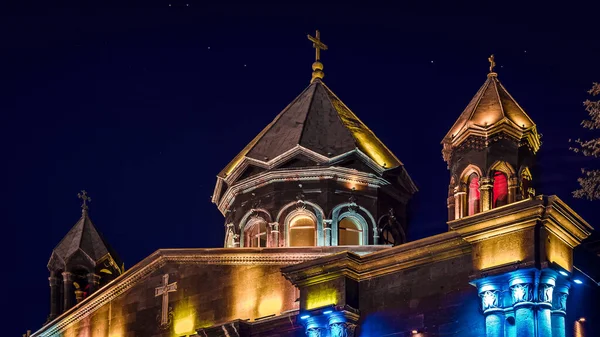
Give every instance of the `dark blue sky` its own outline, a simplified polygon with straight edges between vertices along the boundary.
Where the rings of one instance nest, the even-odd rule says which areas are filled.
[[[28,2],[1,8],[0,133],[3,156],[1,192],[5,258],[4,300],[14,318],[5,334],[14,336],[40,327],[49,311],[49,291],[46,264],[53,248],[81,215],[76,192],[85,188],[92,198],[91,218],[129,267],[160,247],[220,247],[223,242],[223,218],[210,201],[217,172],[309,83],[314,52],[305,36],[318,28],[329,49],[322,54],[327,84],[378,136],[399,157],[420,189],[414,200],[410,235],[414,239],[446,230],[446,197],[449,175],[441,156],[441,139],[486,78],[489,54],[496,54],[498,77],[532,118],[544,136],[539,161],[541,171],[539,192],[558,195],[595,226],[600,218],[595,210],[600,204],[571,198],[581,167],[595,164],[569,151],[569,138],[594,136],[578,126],[586,115],[582,104],[593,81],[600,81],[600,37],[596,23],[597,4],[577,7],[525,6],[498,2],[494,5],[424,4],[422,8],[396,7],[369,2],[359,5],[290,3],[270,5],[220,3],[214,4],[164,0],[140,3],[129,7],[105,2],[63,3],[62,7]]]

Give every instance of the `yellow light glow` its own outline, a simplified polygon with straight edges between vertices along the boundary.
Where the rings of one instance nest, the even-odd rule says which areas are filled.
[[[324,306],[336,304],[338,298],[338,294],[336,289],[326,288],[327,289],[322,289],[311,291],[307,294],[306,305],[305,309],[310,310],[317,308],[324,307]]]
[[[281,312],[282,304],[282,300],[281,295],[277,294],[275,295],[271,295],[262,299],[259,305],[258,309],[259,317],[261,317],[273,314],[277,314]]]
[[[534,240],[531,234],[520,233],[518,232],[504,235],[491,239],[480,242],[475,247],[476,252],[474,262],[478,270],[482,270],[507,265],[513,263],[524,262],[527,258],[528,254],[527,247],[532,247]]]
[[[572,266],[573,262],[572,249],[566,244],[556,237],[555,235],[549,234],[548,241],[546,244],[546,252],[548,261],[553,262],[572,273]]]
[[[184,335],[182,334],[193,333],[194,331],[194,317],[193,315],[189,315],[189,316],[178,319],[175,320],[174,328],[174,332],[179,336]]]

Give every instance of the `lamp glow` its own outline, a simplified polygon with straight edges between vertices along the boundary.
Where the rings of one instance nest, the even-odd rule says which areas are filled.
[[[332,313],[332,310],[327,310],[322,313],[324,314],[328,314]]]
[[[568,273],[564,271],[560,270],[559,273],[564,276],[568,276]]]
[[[304,320],[310,317],[310,315],[303,315],[299,317],[301,318],[300,319]]]
[[[578,279],[574,279],[574,281],[573,279],[574,283],[578,284],[582,284],[583,282],[582,281]]]

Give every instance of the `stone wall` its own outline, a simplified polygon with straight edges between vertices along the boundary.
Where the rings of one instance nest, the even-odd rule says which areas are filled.
[[[479,300],[476,288],[469,284],[469,275],[472,268],[471,256],[465,255],[460,257],[406,270],[360,282],[360,318],[357,336],[410,336],[414,330],[424,334],[420,336],[454,335],[468,337],[485,335],[485,328],[479,307]]]

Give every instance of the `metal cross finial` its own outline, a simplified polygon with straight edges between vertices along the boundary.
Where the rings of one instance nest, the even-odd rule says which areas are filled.
[[[87,202],[91,202],[91,198],[88,196],[86,191],[82,189],[81,193],[78,193],[78,198],[81,199],[82,199],[82,203],[81,207],[83,210],[87,210],[88,209]]]
[[[494,72],[494,68],[496,65],[494,55],[492,54],[488,59],[488,60],[490,64],[490,69],[489,67],[490,73],[492,73]]]
[[[320,51],[323,50],[327,50],[328,48],[320,39],[320,34],[319,30],[316,30],[316,37],[312,37],[311,35],[307,35],[308,39],[313,42],[313,48],[315,48],[316,52],[315,61],[320,61]]]

